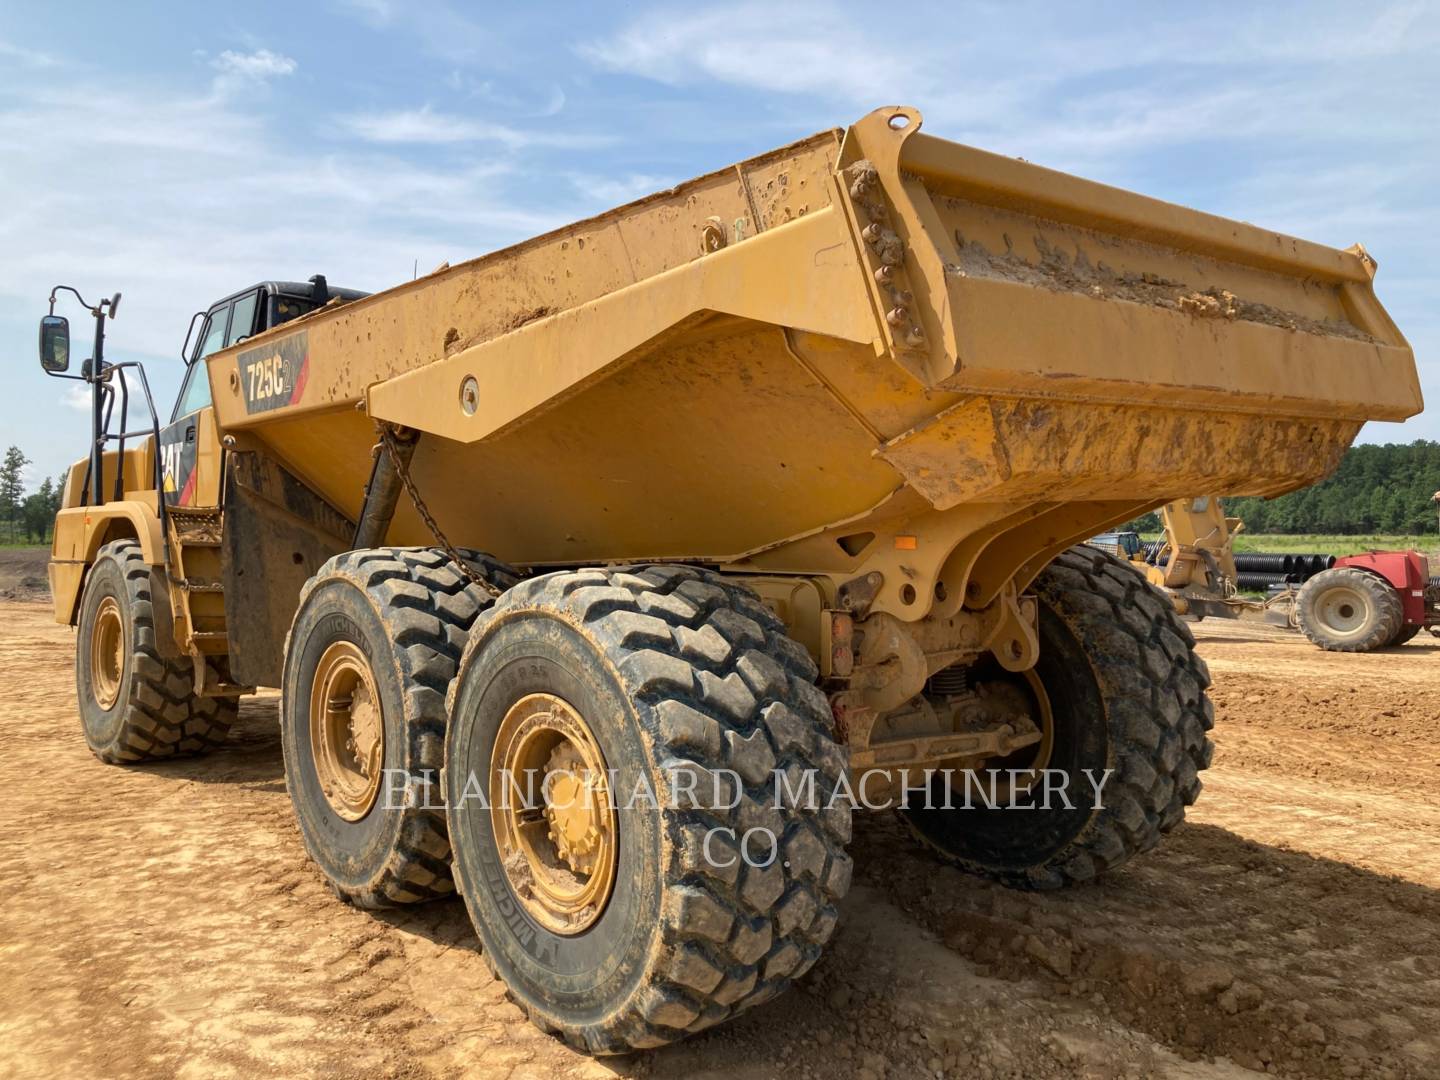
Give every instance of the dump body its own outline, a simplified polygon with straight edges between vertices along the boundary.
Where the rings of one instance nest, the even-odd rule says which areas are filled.
[[[1412,352],[1371,291],[1374,263],[1360,250],[1338,251],[922,135],[917,111],[895,108],[488,256],[296,322],[209,358],[218,427],[238,447],[270,455],[352,521],[361,511],[378,420],[423,432],[410,471],[447,537],[523,565],[690,559],[748,572],[817,575],[836,587],[874,571],[884,579],[871,605],[908,621],[990,604],[1010,582],[1020,589],[1058,550],[1141,511],[1196,490],[1273,496],[1326,476],[1366,419],[1402,420],[1422,407]],[[390,543],[434,542],[406,499],[387,535]]]

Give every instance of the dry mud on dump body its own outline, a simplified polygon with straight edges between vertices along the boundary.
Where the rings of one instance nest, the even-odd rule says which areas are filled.
[[[208,758],[123,769],[101,765],[85,750],[73,704],[73,631],[53,624],[43,604],[0,603],[0,705],[8,741],[0,766],[7,801],[0,855],[0,1077],[207,1077],[888,1076],[1045,1077],[1440,1076],[1440,783],[1440,648],[1427,635],[1404,648],[1357,658],[1320,653],[1299,637],[1252,624],[1201,624],[1198,636],[1215,678],[1217,759],[1188,823],[1153,852],[1094,886],[1038,896],[1003,890],[937,865],[912,846],[888,815],[857,818],[856,882],[831,949],[794,991],[717,1031],[660,1052],[595,1062],[533,1029],[487,973],[458,900],[376,915],[341,905],[305,858],[284,787],[273,696],[247,701],[231,747]]]

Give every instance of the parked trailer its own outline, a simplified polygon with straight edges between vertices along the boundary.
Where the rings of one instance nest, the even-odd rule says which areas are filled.
[[[1378,551],[1338,558],[1333,567],[1309,578],[1297,592],[1289,621],[1316,645],[1329,651],[1364,652],[1387,646],[1405,644],[1423,629],[1440,629],[1440,583],[1431,577],[1427,558],[1413,551]]]
[[[916,109],[896,107],[497,253],[276,326],[204,358],[212,401],[183,418],[196,452],[164,465],[159,430],[110,449],[102,412],[139,368],[102,363],[106,306],[95,305],[95,453],[67,482],[51,564],[57,620],[78,625],[77,681],[86,740],[102,759],[122,763],[180,753],[213,704],[256,686],[279,686],[287,781],[307,849],[344,899],[371,907],[461,892],[495,971],[536,1023],[595,1053],[659,1045],[706,1028],[778,993],[820,956],[850,878],[848,789],[858,782],[870,804],[977,769],[1008,777],[994,810],[910,804],[904,819],[936,856],[1017,887],[1046,888],[1092,879],[1150,847],[1183,817],[1211,755],[1207,670],[1166,599],[1114,557],[1073,544],[1190,491],[1280,494],[1327,476],[1366,420],[1407,418],[1422,404],[1411,350],[1373,295],[1374,261],[953,144],[925,134]],[[57,375],[68,365],[68,327],[47,320],[41,359]],[[1022,814],[1003,809],[1007,798],[1033,802],[1048,768],[1066,793]],[[507,778],[538,775],[541,791],[507,799]],[[1114,776],[1098,803],[1083,770]],[[669,795],[634,802],[640,785]]]

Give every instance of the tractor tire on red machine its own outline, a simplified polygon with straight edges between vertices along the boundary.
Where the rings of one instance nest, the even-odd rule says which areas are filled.
[[[1369,571],[1347,566],[1332,568],[1312,577],[1301,587],[1296,604],[1296,615],[1300,629],[1312,643],[1327,651],[1366,652],[1393,644],[1406,630],[1401,597],[1387,580]]]

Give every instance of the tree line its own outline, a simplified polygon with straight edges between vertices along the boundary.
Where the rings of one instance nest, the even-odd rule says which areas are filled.
[[[1351,446],[1333,475],[1314,485],[1270,500],[1253,497],[1227,497],[1223,499],[1227,515],[1242,518],[1247,533],[1348,535],[1382,533],[1416,535],[1437,533],[1437,505],[1431,500],[1440,488],[1440,441],[1420,440],[1407,444],[1370,444]],[[1157,532],[1161,527],[1157,514],[1147,514],[1126,526],[1142,532]]]
[[[23,472],[30,461],[16,445],[8,448],[0,465],[0,531],[0,543],[18,543],[23,541],[42,543],[50,540],[55,516],[61,505],[64,479],[44,478],[35,491],[26,494]]]

